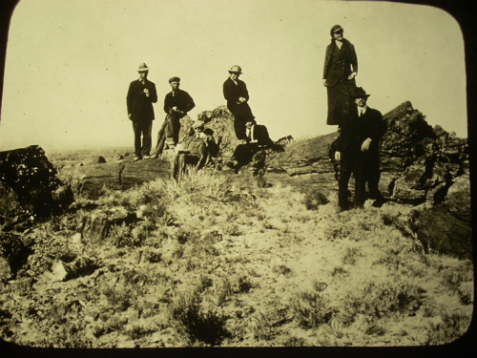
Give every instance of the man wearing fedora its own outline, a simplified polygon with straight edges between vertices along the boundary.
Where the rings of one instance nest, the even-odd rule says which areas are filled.
[[[174,158],[171,162],[171,178],[179,181],[185,172],[186,165],[189,164],[194,165],[194,170],[200,170],[207,162],[209,156],[213,154],[214,140],[212,136],[205,133],[204,121],[196,120],[192,125],[188,136],[180,143],[176,146]]]
[[[172,89],[172,91],[166,95],[164,102],[164,110],[166,113],[166,118],[158,134],[158,139],[154,153],[154,157],[158,157],[163,151],[165,142],[171,147],[177,145],[179,139],[180,123],[180,119],[195,107],[195,104],[192,98],[187,92],[180,89],[180,78],[175,76],[169,79],[169,83]]]
[[[372,206],[380,206],[383,202],[383,198],[378,187],[380,177],[379,162],[379,143],[386,130],[386,125],[380,112],[367,106],[367,100],[370,95],[365,92],[363,88],[357,87],[352,96],[356,105],[351,117],[346,121],[342,123],[339,136],[336,143],[335,159],[340,163],[339,188],[339,205],[344,210],[351,208],[348,201],[348,185],[351,174],[354,174],[355,182],[355,205],[362,208],[366,199],[366,183],[368,183],[369,194],[369,198],[375,200]]]
[[[135,156],[134,160],[136,161],[148,156],[150,153],[152,142],[151,134],[152,130],[152,122],[154,119],[154,110],[152,104],[157,102],[157,94],[155,84],[147,79],[149,69],[144,62],[138,66],[139,79],[131,82],[129,88],[127,96],[127,109],[129,119],[133,122],[134,138]],[[141,143],[141,135],[142,137],[142,146]]]
[[[246,131],[245,124],[250,120],[255,118],[252,113],[250,106],[248,105],[249,95],[245,82],[241,81],[239,77],[242,73],[241,66],[233,65],[229,71],[230,77],[223,83],[223,92],[224,96],[227,101],[227,107],[234,116],[234,127],[236,135],[238,139],[246,140]]]

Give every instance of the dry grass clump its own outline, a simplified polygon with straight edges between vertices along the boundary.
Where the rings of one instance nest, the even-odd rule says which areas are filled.
[[[196,295],[181,296],[171,308],[172,317],[180,322],[181,329],[186,333],[192,344],[198,342],[213,346],[217,345],[226,338],[230,336],[230,334],[225,327],[225,324],[227,317],[220,314],[216,311],[210,310],[203,310],[200,305],[201,301],[200,296]]]

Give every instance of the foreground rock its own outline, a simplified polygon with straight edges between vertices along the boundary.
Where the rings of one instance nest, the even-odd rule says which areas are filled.
[[[31,146],[29,147],[8,151],[0,152],[0,201],[2,205],[0,211],[0,215],[5,224],[17,221],[19,216],[36,217],[43,217],[47,218],[51,213],[57,213],[62,211],[68,207],[74,200],[73,194],[71,188],[63,185],[56,175],[57,171],[52,164],[47,158],[43,149],[38,146]]]

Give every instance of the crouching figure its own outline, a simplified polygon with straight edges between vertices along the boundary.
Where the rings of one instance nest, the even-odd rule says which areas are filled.
[[[206,165],[210,157],[214,152],[215,142],[213,136],[205,132],[204,121],[196,120],[191,127],[192,133],[188,136],[180,143],[176,146],[175,154],[171,163],[171,177],[176,181],[181,179],[185,172],[186,165],[193,165],[195,170],[199,170]]]

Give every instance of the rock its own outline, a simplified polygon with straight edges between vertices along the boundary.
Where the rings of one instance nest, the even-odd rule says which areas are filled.
[[[63,186],[65,185],[61,186],[57,189],[53,191],[52,192],[52,198],[59,208],[64,209],[68,208],[74,201],[74,195],[72,190],[70,186]]]
[[[77,230],[81,233],[85,241],[91,244],[98,244],[104,241],[112,225],[120,225],[123,223],[130,224],[138,219],[136,213],[127,212],[125,208],[121,207],[117,207],[107,210],[97,210],[87,213],[79,212]]]
[[[471,201],[470,178],[468,174],[465,174],[455,179],[454,183],[450,186],[447,192],[445,199],[442,203],[441,206],[445,208],[450,213],[455,217],[470,223],[471,221]]]
[[[40,217],[47,217],[52,213],[60,212],[66,206],[72,202],[72,192],[66,188],[61,189],[62,183],[56,176],[57,171],[53,165],[47,158],[43,149],[35,145],[27,147],[8,151],[0,152],[0,180],[2,184],[11,189],[16,193],[16,199],[22,208],[26,210],[31,210]]]
[[[76,234],[72,236],[71,241],[74,244],[81,244],[82,234],[80,233],[76,233]]]
[[[442,253],[448,254],[462,258],[472,259],[472,230],[470,184],[470,179],[468,175],[463,175],[455,180],[448,188],[446,183],[442,184],[447,193],[442,201],[433,207],[425,209],[417,214],[417,218],[415,225],[417,235],[427,251],[433,250]]]
[[[64,281],[68,274],[68,272],[65,267],[65,264],[61,261],[57,261],[52,265],[50,277],[52,282],[63,281]]]
[[[5,280],[11,277],[12,273],[12,271],[8,262],[5,258],[1,257],[0,258],[0,281]]]
[[[74,260],[68,263],[62,260],[58,260],[52,265],[51,272],[49,276],[53,282],[61,281],[65,281],[76,278],[82,276],[90,275],[99,267],[94,259],[87,257],[80,256],[75,258]]]
[[[446,207],[439,205],[439,206],[424,210],[419,215],[415,223],[417,236],[425,248],[426,252],[435,251],[440,253],[452,255],[462,259],[468,259],[472,260],[472,228],[470,222],[458,219],[448,211]]]
[[[102,156],[99,156],[97,159],[96,163],[103,164],[101,163],[106,163],[106,159]]]

